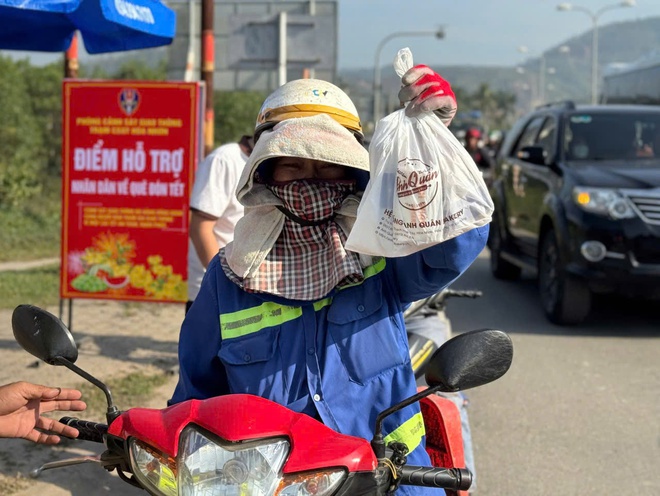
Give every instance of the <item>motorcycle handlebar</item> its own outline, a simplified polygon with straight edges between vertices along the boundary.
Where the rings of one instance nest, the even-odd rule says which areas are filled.
[[[401,468],[400,473],[400,484],[405,485],[410,485],[441,488],[453,490],[468,490],[472,483],[472,475],[469,470],[460,468],[442,468],[415,466],[410,466],[406,465]]]
[[[448,289],[446,292],[446,297],[463,297],[474,298],[482,296],[482,292],[478,290],[455,290]]]
[[[72,427],[78,430],[80,435],[75,439],[85,440],[99,443],[103,443],[103,435],[107,433],[108,428],[107,424],[103,424],[71,417],[62,417],[59,422]]]

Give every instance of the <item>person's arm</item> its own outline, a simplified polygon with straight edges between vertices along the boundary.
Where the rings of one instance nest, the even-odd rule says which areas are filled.
[[[189,235],[198,257],[205,269],[213,257],[219,251],[218,241],[215,236],[214,229],[216,223],[225,213],[227,208],[235,194],[235,189],[237,181],[235,165],[232,165],[231,153],[226,146],[217,149],[200,164],[196,173],[190,203],[191,216],[190,220]]]
[[[73,389],[54,388],[25,382],[17,382],[0,387],[0,437],[23,438],[37,443],[48,444],[57,444],[60,440],[60,435],[74,438],[78,436],[78,431],[55,420],[42,416],[43,413],[55,411],[83,411],[87,405],[80,399],[82,395],[80,391]]]
[[[179,340],[179,380],[172,397],[168,402],[168,406],[190,399],[204,399],[229,393],[229,388],[224,367],[217,355],[220,348],[221,337],[217,296],[217,271],[221,271],[219,257],[215,256],[211,261],[201,285],[199,293],[186,315],[182,325]]]
[[[191,216],[189,230],[189,236],[192,242],[198,257],[205,269],[211,260],[218,252],[219,247],[213,230],[218,218],[204,212],[191,208]]]
[[[641,148],[637,150],[636,156],[639,157],[654,157],[654,151],[652,147],[648,144],[644,144]]]
[[[388,259],[387,263],[391,268],[395,282],[402,302],[412,302],[432,295],[445,288],[463,273],[474,261],[484,248],[488,237],[489,225],[485,225],[471,230],[456,237],[413,254],[405,257]]]
[[[388,259],[388,265],[403,303],[410,302],[429,296],[445,288],[466,270],[485,247],[488,236],[488,225],[471,230],[449,240],[406,257]],[[401,102],[409,102],[406,108],[406,115],[413,116],[425,112],[433,111],[439,116],[445,125],[449,125],[457,110],[457,101],[449,83],[426,65],[417,65],[407,71],[402,77],[402,87],[398,95]]]

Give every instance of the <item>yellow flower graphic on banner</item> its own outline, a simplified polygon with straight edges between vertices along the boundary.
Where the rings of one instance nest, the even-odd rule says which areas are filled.
[[[161,255],[151,255],[147,257],[147,265],[141,264],[134,265],[136,243],[125,233],[104,232],[95,237],[92,241],[92,246],[88,247],[80,257],[86,270],[71,281],[72,288],[85,292],[104,292],[109,290],[114,294],[127,294],[129,287],[144,291],[145,295],[155,299],[183,301],[187,300],[187,286],[181,274],[175,274],[171,265],[164,265]]]
[[[137,265],[132,268],[130,277],[132,286],[144,290],[146,295],[152,296],[157,299],[173,300],[184,301],[187,297],[187,289],[186,284],[180,274],[174,274],[172,265],[162,265],[162,257],[157,255],[148,256],[147,262],[149,266],[148,268],[143,265]]]
[[[96,258],[100,257],[103,259],[102,263],[112,260],[119,265],[128,263],[135,258],[135,242],[129,239],[128,234],[124,233],[113,233],[108,232],[100,234],[93,239],[92,246],[86,250],[86,254],[82,257],[85,261],[87,254],[91,258]]]

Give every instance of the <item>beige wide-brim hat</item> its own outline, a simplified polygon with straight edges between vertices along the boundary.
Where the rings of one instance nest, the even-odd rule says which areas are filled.
[[[246,207],[262,206],[266,204],[279,204],[279,202],[264,185],[254,182],[255,173],[260,165],[266,160],[277,157],[290,157],[311,159],[345,166],[369,173],[369,163],[368,152],[358,141],[353,133],[326,114],[319,114],[314,116],[288,119],[278,123],[272,129],[262,132],[245,166],[237,187],[237,198]],[[269,196],[272,202],[268,201]]]
[[[328,115],[320,114],[314,116],[288,119],[278,123],[272,129],[264,131],[258,140],[245,166],[237,188],[237,197],[245,207],[245,214],[236,224],[234,232],[234,240],[225,247],[226,259],[232,271],[240,277],[250,277],[258,268],[272,248],[284,225],[285,215],[275,207],[283,204],[265,185],[254,181],[254,175],[260,165],[266,160],[277,157],[292,157],[312,159],[341,165],[363,171],[368,177],[369,169],[368,152],[357,140],[354,134]],[[347,197],[339,210],[335,219],[345,233],[349,234],[356,217],[360,194]]]

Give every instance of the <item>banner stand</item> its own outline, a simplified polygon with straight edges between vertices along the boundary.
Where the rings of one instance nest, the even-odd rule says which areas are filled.
[[[202,150],[203,85],[196,82],[156,81],[68,80],[63,81],[62,220],[60,279],[60,319],[65,318],[64,300],[68,300],[68,328],[72,327],[73,299],[97,299],[139,302],[185,303],[187,299],[187,269],[189,202],[196,166]]]
[[[67,311],[68,319],[67,328],[72,332],[72,317],[73,303],[73,299],[68,299],[68,313]],[[59,318],[63,323],[64,303],[65,299],[60,298],[59,303]]]

